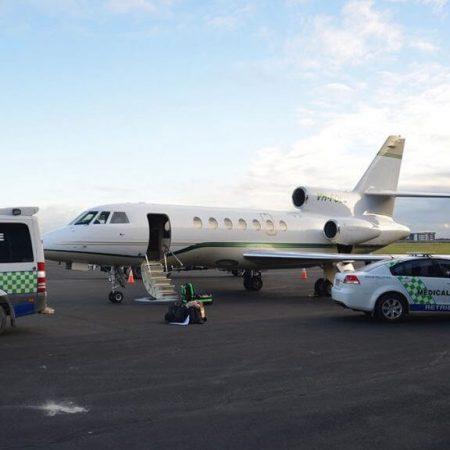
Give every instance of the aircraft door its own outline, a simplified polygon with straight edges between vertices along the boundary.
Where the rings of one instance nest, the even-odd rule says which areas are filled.
[[[149,232],[149,242],[147,252],[147,257],[151,260],[159,260],[163,259],[165,253],[170,249],[171,237],[171,225],[168,216],[164,214],[148,214]]]

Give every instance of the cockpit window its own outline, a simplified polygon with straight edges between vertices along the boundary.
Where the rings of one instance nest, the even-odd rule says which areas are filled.
[[[118,224],[129,223],[129,220],[125,212],[113,212],[112,218],[111,219],[110,224]]]
[[[94,224],[106,224],[107,221],[109,217],[110,213],[109,211],[102,211],[96,218],[93,223]]]
[[[96,215],[97,215],[98,211],[89,211],[82,215],[75,223],[75,225],[88,225],[93,219]]]

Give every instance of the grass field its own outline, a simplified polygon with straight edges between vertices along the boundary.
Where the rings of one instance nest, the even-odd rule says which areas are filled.
[[[450,242],[398,242],[389,245],[374,253],[389,254],[402,254],[413,253],[436,254],[441,254],[450,255]]]

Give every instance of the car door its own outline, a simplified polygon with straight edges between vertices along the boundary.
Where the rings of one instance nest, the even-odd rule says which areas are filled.
[[[440,311],[450,309],[450,304],[445,304],[445,296],[441,295],[447,291],[443,288],[446,284],[442,270],[433,258],[418,258],[405,261],[391,268],[391,272],[399,281],[409,296],[410,308],[411,311]]]
[[[29,225],[31,220],[25,220],[22,222],[11,220],[9,221],[0,223],[0,289],[6,292],[14,305],[24,302],[27,312],[23,313],[33,312],[33,303],[28,301],[35,298],[37,291],[37,265],[35,258]]]
[[[436,291],[434,294],[435,300],[438,306],[438,310],[450,311],[450,260],[436,258],[434,261],[440,276],[435,279],[436,283],[435,284]]]

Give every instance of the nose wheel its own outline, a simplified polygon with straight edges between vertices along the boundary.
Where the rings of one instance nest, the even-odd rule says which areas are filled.
[[[122,302],[124,298],[124,294],[120,291],[111,291],[109,295],[109,300],[113,303],[120,303]]]
[[[111,266],[109,273],[109,280],[111,284],[111,291],[109,294],[109,300],[113,303],[121,303],[124,298],[124,294],[120,291],[116,290],[119,286],[123,288],[125,287],[125,276],[124,272],[122,268],[117,266]]]

